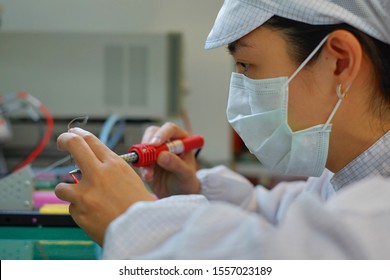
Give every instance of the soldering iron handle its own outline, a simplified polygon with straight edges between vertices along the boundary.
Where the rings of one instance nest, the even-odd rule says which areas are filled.
[[[202,136],[198,135],[188,137],[181,139],[175,140],[162,145],[158,147],[148,144],[140,144],[134,145],[129,149],[129,153],[133,152],[137,154],[138,158],[137,162],[132,163],[132,165],[137,167],[148,166],[156,162],[158,155],[163,151],[168,151],[176,154],[180,154],[184,152],[187,152],[192,150],[201,148],[204,144],[204,140]]]
[[[194,135],[183,139],[181,140],[184,146],[184,152],[202,148],[204,144],[204,140],[202,136],[198,135]]]

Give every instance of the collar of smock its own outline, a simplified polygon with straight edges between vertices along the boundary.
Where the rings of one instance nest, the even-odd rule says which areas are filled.
[[[358,181],[370,176],[375,176],[390,177],[390,130],[368,149],[361,154],[341,170],[335,174],[331,180],[331,184],[336,191],[347,185]]]

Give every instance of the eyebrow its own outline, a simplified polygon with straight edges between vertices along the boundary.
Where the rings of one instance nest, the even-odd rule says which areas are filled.
[[[251,47],[251,46],[244,42],[243,42],[239,39],[227,45],[227,50],[229,51],[230,55],[235,55],[239,48],[244,47]]]

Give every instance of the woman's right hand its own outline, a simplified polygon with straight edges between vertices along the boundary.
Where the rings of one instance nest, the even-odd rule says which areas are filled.
[[[144,167],[140,168],[140,172],[143,179],[150,187],[156,196],[160,198],[181,194],[195,194],[200,192],[200,183],[196,177],[197,163],[194,155],[194,151],[190,151],[179,155],[164,151],[158,157],[156,164],[148,167]],[[154,126],[147,127],[142,139],[142,143],[151,144],[155,146],[159,146],[169,141],[171,141],[189,136],[188,132],[184,130],[174,123],[169,122],[160,127]]]

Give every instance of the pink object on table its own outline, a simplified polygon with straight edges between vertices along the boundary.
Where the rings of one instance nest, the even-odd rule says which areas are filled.
[[[70,203],[59,199],[55,194],[53,191],[34,191],[33,195],[34,207],[35,208],[39,208],[44,205],[47,204],[68,204]]]

